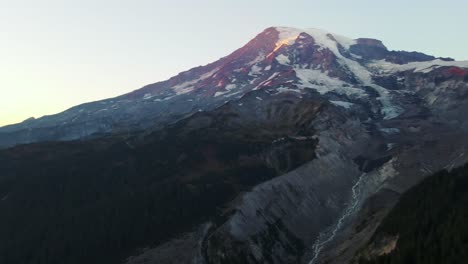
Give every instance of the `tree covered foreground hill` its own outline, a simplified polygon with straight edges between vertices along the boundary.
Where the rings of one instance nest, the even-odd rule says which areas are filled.
[[[428,178],[402,195],[401,199],[384,220],[376,232],[367,248],[367,252],[376,241],[391,238],[397,239],[395,248],[389,253],[370,260],[361,258],[359,263],[394,264],[398,263],[417,264],[468,263],[468,164],[448,172],[443,170]]]

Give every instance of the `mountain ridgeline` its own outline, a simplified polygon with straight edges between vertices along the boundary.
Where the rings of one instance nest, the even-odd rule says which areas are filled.
[[[117,97],[77,106],[60,113],[0,128],[0,264],[58,263],[62,264],[87,263],[163,264],[176,263],[214,264],[221,263],[368,263],[424,263],[426,250],[432,250],[433,260],[462,258],[466,243],[463,221],[464,169],[452,170],[468,162],[468,120],[465,115],[468,110],[468,63],[414,52],[388,50],[381,41],[368,38],[353,39],[321,30],[272,27],[262,32],[244,46],[229,55],[207,65],[193,68],[165,81],[156,83]],[[426,177],[444,169],[451,172],[442,172],[403,194]],[[430,203],[430,191],[446,198]],[[440,233],[453,234],[459,230],[459,235],[439,239]]]

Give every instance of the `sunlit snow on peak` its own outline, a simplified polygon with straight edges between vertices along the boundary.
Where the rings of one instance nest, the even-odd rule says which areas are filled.
[[[294,43],[302,33],[309,35],[315,40],[316,44],[324,48],[328,48],[333,51],[337,51],[337,44],[339,44],[345,48],[348,49],[351,45],[356,44],[356,40],[343,36],[331,33],[324,30],[312,28],[303,29],[286,27],[276,27],[276,29],[279,33],[279,38],[276,44],[276,49],[284,45],[290,45]]]

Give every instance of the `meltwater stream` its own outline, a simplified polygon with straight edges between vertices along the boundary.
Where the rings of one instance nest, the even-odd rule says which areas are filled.
[[[366,174],[364,172],[359,178],[352,188],[352,196],[350,202],[343,212],[341,216],[338,220],[332,227],[331,231],[325,231],[321,233],[318,237],[317,241],[313,244],[313,257],[309,263],[310,264],[316,264],[319,255],[325,245],[332,241],[335,237],[337,233],[342,227],[347,218],[353,214],[356,210],[361,200],[361,187],[363,183],[363,179]]]

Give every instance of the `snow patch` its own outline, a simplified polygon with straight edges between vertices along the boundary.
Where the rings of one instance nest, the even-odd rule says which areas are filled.
[[[216,97],[229,93],[233,90],[237,88],[237,85],[235,84],[229,84],[225,87],[225,91],[217,91],[214,95],[214,97]],[[232,93],[234,94],[230,94],[233,95],[237,93]]]
[[[360,89],[351,87],[346,83],[336,78],[332,78],[325,73],[319,70],[297,68],[295,69],[296,75],[300,80],[299,88],[308,88],[317,90],[321,94],[325,94],[334,91],[340,94],[353,95],[360,97],[365,95],[364,91]]]
[[[260,75],[262,71],[262,68],[256,65],[253,65],[251,68],[251,69],[248,75],[253,76],[251,77],[256,77],[256,75]]]
[[[188,93],[194,90],[195,86],[195,84],[212,76],[217,72],[219,71],[219,68],[218,68],[213,69],[213,70],[202,75],[198,78],[193,80],[187,81],[183,83],[173,86],[172,89],[173,90],[175,91],[176,95],[179,95]]]
[[[172,95],[174,96],[169,96],[162,99],[162,101],[166,101],[171,99],[175,97],[176,96],[178,95]]]
[[[143,96],[143,100],[147,100],[150,99],[156,95],[152,95],[151,93],[147,93]]]
[[[393,134],[397,134],[400,133],[400,130],[397,128],[380,128],[379,130],[384,133],[389,135]]]
[[[387,150],[387,151],[392,150],[394,147],[395,149],[396,143],[388,143],[386,144]]]
[[[215,91],[214,97],[217,97],[222,95],[228,93],[228,91],[217,91],[216,93]]]
[[[301,91],[296,89],[293,89],[285,87],[280,87],[276,89],[278,93],[293,92],[297,93],[301,93]]]
[[[254,60],[247,64],[252,65],[253,65],[258,63],[262,61],[266,58],[264,53],[262,52],[260,52]]]
[[[414,72],[428,73],[438,68],[446,66],[451,66],[463,68],[468,68],[468,61],[445,61],[438,59],[430,61],[422,62],[412,62],[405,64],[399,65],[401,64],[396,64],[383,60],[378,60],[368,64],[368,66],[373,68],[377,70],[381,74],[391,74],[393,73],[412,70]]]
[[[279,54],[276,58],[276,59],[280,64],[285,65],[289,65],[290,61],[288,57],[282,54]]]
[[[278,75],[280,74],[277,72],[274,73],[266,80],[257,85],[254,89],[253,87],[253,90],[256,90],[263,86],[272,80]]]
[[[321,46],[323,48],[327,48],[335,52],[338,52],[337,43],[347,49],[352,45],[356,44],[356,40],[343,36],[337,34],[333,34],[329,32],[323,30],[311,28],[306,29],[302,29],[285,27],[277,27],[276,29],[279,33],[279,39],[276,45],[290,45],[294,43],[297,38],[302,34],[300,33],[305,33],[313,37],[317,45]]]
[[[351,56],[356,59],[362,59],[362,56],[351,53],[350,54]]]
[[[185,82],[181,84],[177,85],[171,88],[176,92],[177,95],[181,95],[187,93],[188,93],[194,90],[194,85],[199,81],[198,79],[196,80]]]
[[[341,101],[336,101],[330,100],[331,103],[337,106],[339,106],[347,109],[351,108],[354,104],[349,102]]]
[[[103,108],[103,109],[98,110],[94,112],[94,114],[105,111],[109,111],[108,110],[107,108]]]

